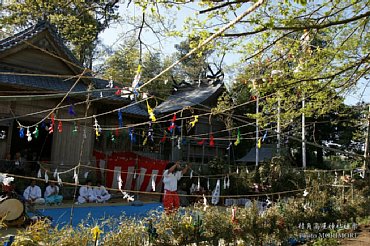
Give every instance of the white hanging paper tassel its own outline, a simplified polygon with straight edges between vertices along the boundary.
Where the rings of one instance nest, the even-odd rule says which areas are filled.
[[[207,180],[207,190],[211,190],[210,189],[209,177]]]
[[[236,173],[239,174],[239,168],[237,167]]]
[[[7,174],[0,173],[0,182],[4,184],[6,186],[7,186],[11,183],[10,182],[14,181],[14,177],[7,177]]]
[[[154,191],[155,191],[156,186],[155,179],[155,175],[156,177],[155,173],[152,177],[151,182],[153,192]]]
[[[77,176],[76,168],[74,168],[74,176],[73,176],[76,186],[79,182],[78,175]]]
[[[41,178],[42,176],[41,170],[40,168],[37,174],[37,178]]]
[[[338,181],[338,175],[336,170],[335,172],[335,176],[334,185],[336,185]]]
[[[29,127],[27,127],[27,131],[26,134],[28,142],[32,141],[32,135],[30,131]]]
[[[249,171],[247,166],[246,169],[246,173],[249,174]]]
[[[366,178],[365,177],[365,169],[361,171],[360,170],[359,174],[362,179]],[[343,172],[343,177],[344,175],[344,170]]]
[[[57,178],[58,172],[57,173],[57,168],[56,168],[53,175],[54,178]]]
[[[122,187],[122,181],[121,174],[120,173],[118,177],[117,178],[118,184],[118,188],[121,192],[122,190],[121,191]]]
[[[59,173],[57,173],[57,181],[60,187],[61,185],[62,187],[63,183],[62,180],[59,175]]]
[[[232,142],[230,142],[228,147],[227,148],[228,151],[232,145]]]
[[[218,204],[219,200],[220,192],[220,181],[218,178],[216,185],[216,186],[212,193],[212,198],[211,203],[214,205]]]
[[[230,179],[228,175],[227,177],[227,182],[226,185],[228,189],[230,186]]]
[[[267,207],[268,206],[272,204],[272,203],[269,199],[269,197],[267,197],[266,202]]]
[[[306,188],[303,193],[303,196],[305,197],[310,193],[308,192],[307,192]]]
[[[191,170],[190,175],[190,179],[192,179],[193,175],[193,170]]]
[[[122,192],[123,196],[124,194],[123,199],[127,199],[130,203],[130,201],[134,201],[134,196],[131,196],[127,193],[123,191]]]
[[[208,206],[207,201],[207,199],[203,193],[203,202],[204,210],[205,212]]]
[[[198,177],[197,191],[201,190],[200,189],[200,177]]]
[[[45,183],[48,183],[49,179],[47,172],[45,172],[45,177],[44,175],[45,181]]]
[[[177,147],[180,151],[181,147],[181,137],[179,137],[177,143]]]
[[[226,189],[227,184],[226,183],[226,177],[224,177],[224,182],[223,189]]]
[[[137,174],[135,169],[134,173],[133,178],[136,179]]]
[[[84,178],[87,179],[89,174],[89,171],[88,171],[84,173]]]
[[[100,98],[103,98],[103,94],[104,93],[100,92]]]
[[[113,81],[111,78],[106,86],[106,88],[113,88],[113,84],[114,86]]]

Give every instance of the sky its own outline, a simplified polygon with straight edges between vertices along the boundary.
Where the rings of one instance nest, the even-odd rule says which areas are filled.
[[[156,36],[148,29],[143,32],[142,36],[143,42],[156,49],[163,55],[169,55],[177,51],[174,46],[185,39],[170,37],[161,38],[161,42],[159,42]],[[117,23],[112,25],[105,31],[100,36],[104,44],[114,49],[119,44],[123,41],[122,34],[127,32],[132,26],[121,24],[123,23]],[[370,89],[367,85],[370,81],[363,79],[358,83],[358,88],[345,96],[345,104],[350,105],[354,105],[361,101],[370,102]],[[175,13],[172,9],[171,15],[172,13],[173,23],[177,30],[182,30],[184,21],[186,18],[194,15],[194,11],[199,10],[196,4],[190,4]],[[119,8],[120,16],[126,16],[126,11],[130,11],[131,15],[140,20],[141,18],[141,9],[133,4],[131,4],[128,9],[127,6],[121,4]],[[232,53],[225,54],[224,63],[226,66],[234,64],[240,57],[238,54]],[[233,79],[233,74],[226,74],[225,81],[228,85]],[[160,10],[164,14],[168,14],[164,11]],[[202,18],[201,14],[198,18]]]

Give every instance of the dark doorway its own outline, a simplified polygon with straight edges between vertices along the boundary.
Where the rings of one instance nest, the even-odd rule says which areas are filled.
[[[37,139],[32,133],[32,141],[28,142],[26,134],[28,129],[24,129],[24,138],[20,138],[20,130],[18,127],[18,123],[14,122],[13,126],[11,146],[11,154],[13,158],[16,152],[20,152],[23,158],[29,161],[35,161],[35,159],[38,161],[50,161],[51,157],[52,141],[53,135],[48,133],[44,126],[42,127],[40,123],[38,127],[39,133]],[[36,122],[28,122],[22,121],[22,125],[32,125]],[[31,134],[35,129],[34,127],[30,129]]]

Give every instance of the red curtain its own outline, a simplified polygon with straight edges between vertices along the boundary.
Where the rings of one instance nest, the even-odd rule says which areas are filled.
[[[113,180],[115,167],[121,167],[121,175],[123,183],[124,188],[127,181],[128,183],[127,176],[128,168],[133,167],[136,173],[136,177],[139,177],[141,167],[147,169],[145,174],[144,179],[140,188],[141,191],[145,191],[151,181],[151,175],[154,170],[159,170],[156,179],[156,186],[161,181],[162,175],[168,161],[152,159],[138,155],[132,152],[115,152],[108,156],[105,155],[101,152],[94,151],[94,155],[96,159],[97,166],[99,167],[99,163],[101,159],[107,160],[106,168],[112,171],[106,171],[106,187],[112,187],[113,183],[118,181]],[[135,185],[136,180],[132,178],[130,186],[133,191],[136,188]]]

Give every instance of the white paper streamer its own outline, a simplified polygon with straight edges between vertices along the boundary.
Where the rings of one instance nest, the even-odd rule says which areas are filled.
[[[44,175],[45,181],[45,183],[48,183],[49,179],[47,172],[45,172],[45,177]]]
[[[232,145],[232,142],[230,142],[228,147],[227,148],[228,151]]]
[[[0,173],[0,182],[7,186],[11,183],[10,182],[14,181],[14,177],[7,177],[7,174]]]
[[[203,193],[203,202],[204,210],[205,212],[208,206],[207,201],[207,199]]]
[[[303,195],[305,198],[309,193],[309,191],[308,193],[306,189],[305,188]]]
[[[228,175],[227,177],[227,182],[226,185],[228,189],[230,186],[230,179]]]
[[[190,179],[192,179],[193,175],[193,170],[191,170],[190,175]]]
[[[218,204],[220,195],[220,181],[218,178],[216,185],[216,186],[212,193],[212,198],[211,203],[214,205]]]
[[[59,185],[59,186],[63,186],[63,184],[62,180],[59,175],[59,173],[57,173],[57,181]]]
[[[156,186],[155,179],[155,175],[153,175],[151,179],[152,190],[155,191]]]
[[[249,170],[247,166],[246,169],[246,173],[249,174]]]
[[[209,177],[207,180],[207,190],[211,190],[210,189]]]
[[[74,176],[73,176],[76,186],[79,182],[78,175],[77,176],[76,168],[74,168]]]
[[[118,184],[118,188],[121,192],[122,190],[122,180],[121,175],[120,173],[117,177]]]
[[[123,195],[123,199],[127,199],[130,203],[130,201],[134,201],[134,196],[130,196],[128,193],[121,191],[124,196]]]
[[[237,167],[236,173],[239,174],[239,168]]]
[[[27,127],[27,131],[26,134],[28,142],[32,141],[32,135],[29,129],[29,127]]]
[[[226,177],[224,177],[224,184],[223,182],[224,186],[223,184],[223,189],[226,189],[227,184],[226,183]]]
[[[37,174],[37,178],[41,178],[42,176],[41,170],[40,168]]]
[[[198,192],[200,189],[200,177],[198,177],[197,190]]]
[[[58,172],[57,168],[56,168],[53,175],[54,178],[57,178],[58,173],[57,170]]]
[[[272,204],[273,203],[269,200],[268,196],[266,200],[266,205],[268,206]]]
[[[181,139],[179,136],[177,143],[177,147],[180,151],[181,147]]]
[[[87,179],[89,174],[89,171],[88,171],[84,173],[84,178]]]

